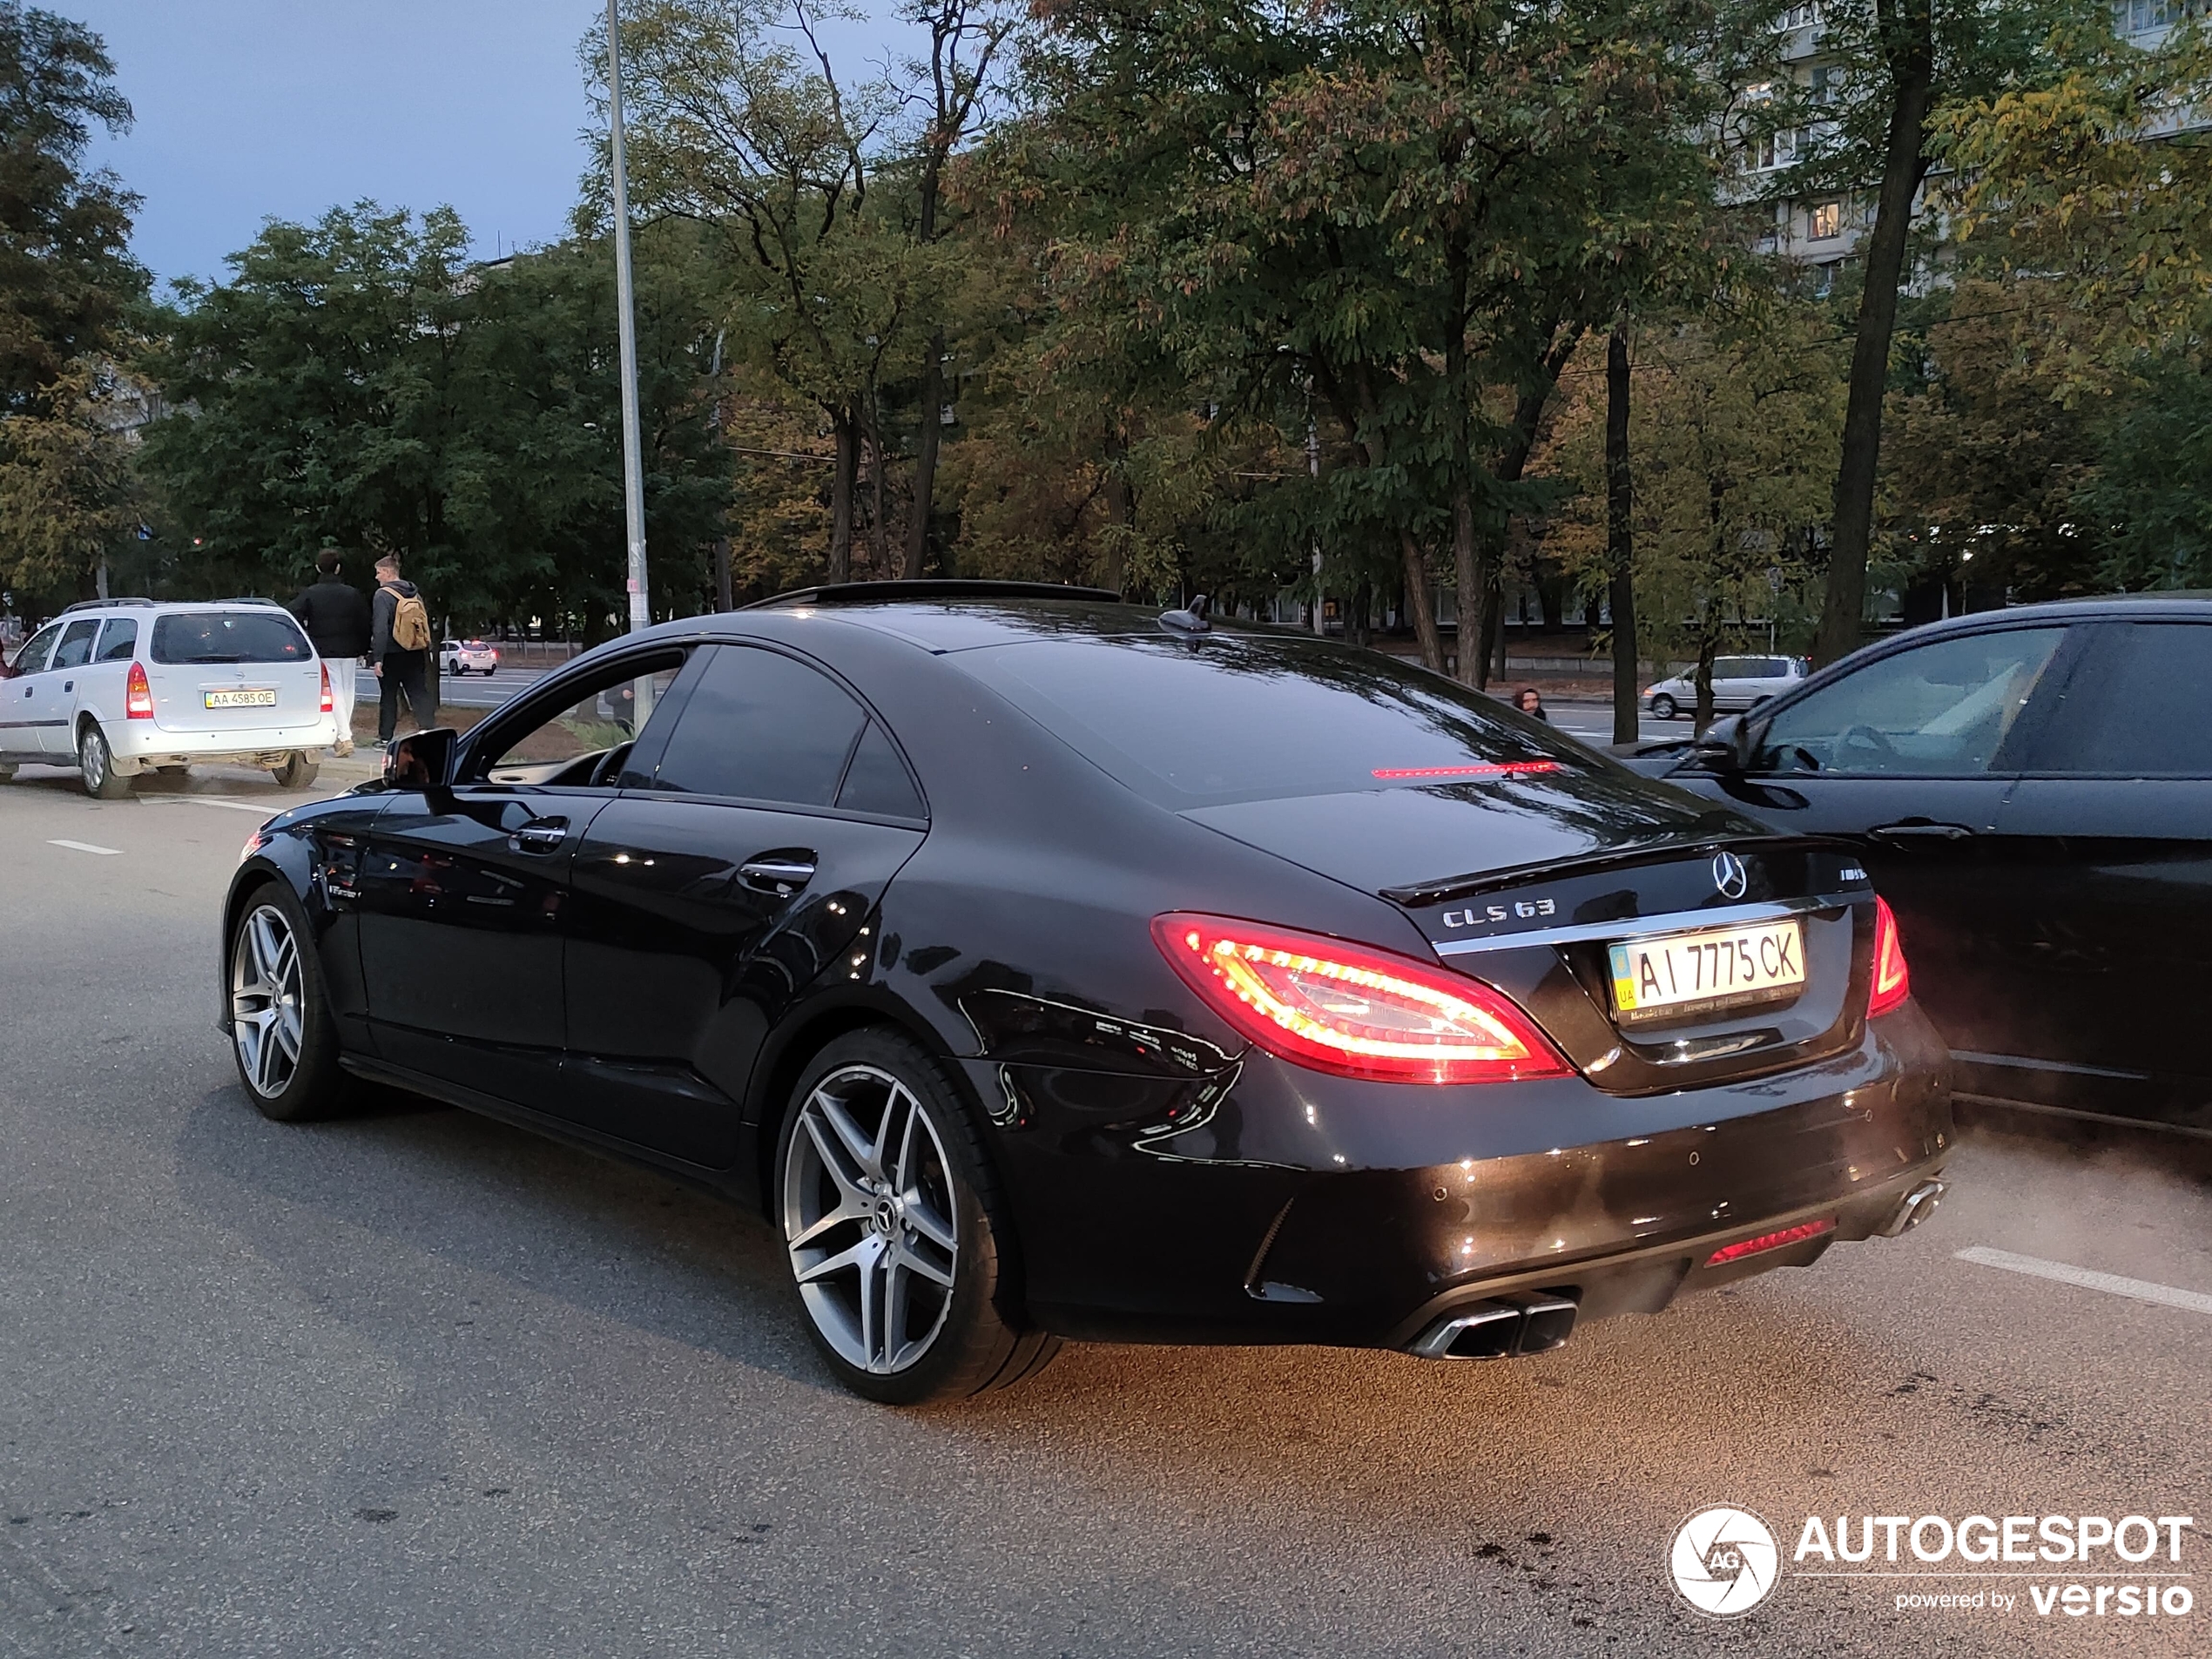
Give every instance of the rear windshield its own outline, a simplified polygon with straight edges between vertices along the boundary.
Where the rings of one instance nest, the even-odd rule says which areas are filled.
[[[1217,634],[1190,643],[1170,639],[1070,637],[966,651],[957,660],[1085,756],[1137,792],[1177,809],[1242,801],[1401,787],[1499,785],[1523,777],[1603,765],[1569,740],[1487,696],[1379,653],[1274,637]]]
[[[311,659],[313,651],[294,621],[286,613],[273,608],[266,610],[200,610],[168,613],[154,620],[150,653],[154,663],[168,664],[303,662]]]

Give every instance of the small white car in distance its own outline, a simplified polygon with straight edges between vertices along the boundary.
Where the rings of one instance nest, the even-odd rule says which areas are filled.
[[[1739,656],[1715,658],[1712,673],[1713,705],[1717,711],[1743,711],[1791,688],[1808,676],[1811,667],[1804,658],[1778,656]],[[1645,705],[1655,718],[1673,719],[1679,714],[1696,711],[1696,696],[1694,672],[1666,679],[1652,685],[1644,694]]]
[[[266,768],[286,787],[307,787],[341,736],[327,670],[292,615],[271,601],[163,603],[123,600],[76,604],[27,641],[0,679],[0,781],[24,764],[78,766],[88,793],[111,800],[129,794],[133,777],[148,770],[182,771],[193,763],[227,762]]]
[[[496,671],[500,653],[496,647],[480,639],[463,641],[447,640],[442,647],[442,673],[462,677],[470,672],[480,672],[489,677]]]

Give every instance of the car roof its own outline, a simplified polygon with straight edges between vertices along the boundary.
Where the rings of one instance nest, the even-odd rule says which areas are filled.
[[[1173,634],[1157,606],[1127,604],[1109,590],[1042,583],[944,581],[860,583],[800,590],[746,607],[743,613],[819,614],[907,641],[933,652],[941,653],[1052,637],[1117,637]],[[1312,640],[1303,631],[1275,630],[1264,624],[1214,621],[1207,631],[1281,634]]]

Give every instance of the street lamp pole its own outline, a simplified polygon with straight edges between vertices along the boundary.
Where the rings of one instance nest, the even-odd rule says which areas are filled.
[[[618,0],[608,0],[608,46],[614,232],[617,287],[621,402],[628,570],[627,577],[629,628],[633,632],[650,624],[634,294],[621,78]],[[648,710],[641,705],[635,714],[641,725]]]

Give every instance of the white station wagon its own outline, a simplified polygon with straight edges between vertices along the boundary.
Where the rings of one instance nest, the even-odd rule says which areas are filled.
[[[272,601],[239,600],[199,604],[120,600],[77,604],[29,639],[0,679],[0,780],[25,763],[78,767],[87,792],[105,799],[128,795],[132,777],[147,770],[183,771],[194,762],[227,762],[267,768],[285,787],[304,787],[314,781],[320,757],[341,739],[327,672],[293,617]]]
[[[1796,656],[1716,657],[1712,671],[1713,705],[1717,712],[1747,710],[1798,685],[1811,672],[1807,659]],[[1644,693],[1645,706],[1656,719],[1673,719],[1680,713],[1696,709],[1695,677],[1683,675],[1660,681]]]

